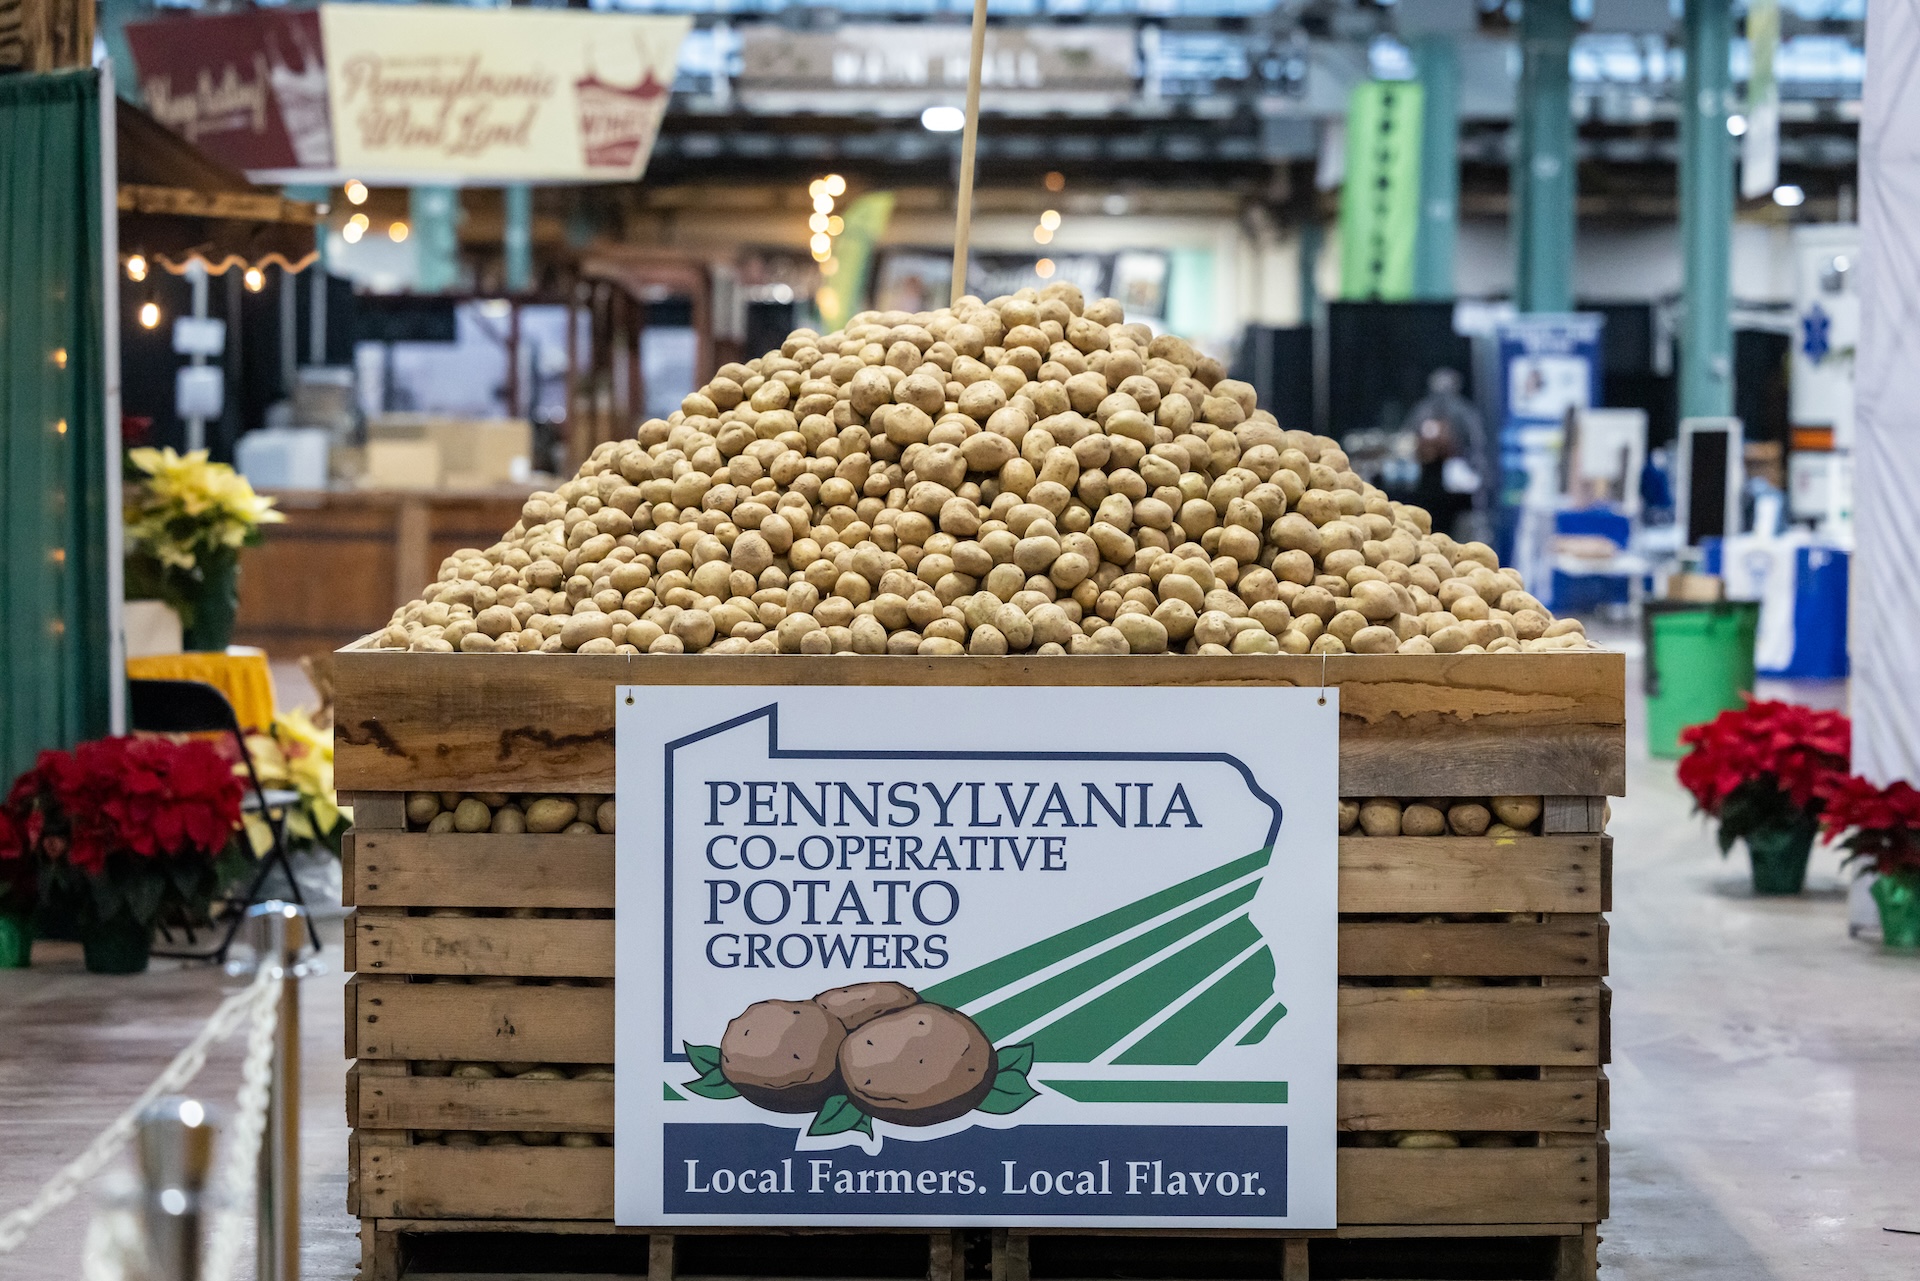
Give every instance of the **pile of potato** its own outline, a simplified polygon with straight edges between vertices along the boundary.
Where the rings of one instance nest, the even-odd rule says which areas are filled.
[[[434,792],[413,792],[406,795],[405,810],[408,829],[436,834],[455,832],[463,833],[612,834],[615,830],[615,801],[608,794],[529,794]]]
[[[1341,799],[1339,809],[1339,832],[1377,837],[1398,836],[1485,836],[1513,838],[1536,834],[1543,809],[1543,798],[1537,795],[1482,798],[1424,798],[1404,800],[1384,797]]]
[[[636,439],[601,444],[570,482],[528,498],[520,521],[492,548],[457,550],[421,598],[401,608],[372,642],[379,648],[435,652],[1007,654],[1287,654],[1508,652],[1587,647],[1579,622],[1555,619],[1487,547],[1432,532],[1429,514],[1364,482],[1332,439],[1281,427],[1246,385],[1181,339],[1128,323],[1114,299],[1085,303],[1076,286],[1059,284],[927,313],[862,312],[833,334],[796,330],[776,352],[722,370],[667,419],[644,422]]]

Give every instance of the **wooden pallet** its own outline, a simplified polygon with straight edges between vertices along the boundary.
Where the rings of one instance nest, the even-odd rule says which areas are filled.
[[[416,1142],[417,1130],[607,1134],[613,1127],[612,1083],[415,1076],[410,1063],[460,1061],[601,1064],[613,1061],[613,921],[412,915],[414,909],[613,908],[612,837],[408,833],[401,796],[408,789],[610,791],[612,686],[641,680],[723,682],[1226,684],[1340,684],[1343,793],[1410,796],[1546,793],[1542,835],[1518,839],[1342,837],[1340,852],[1340,1062],[1345,1065],[1489,1065],[1502,1070],[1494,1080],[1341,1080],[1338,1117],[1351,1142],[1403,1129],[1511,1136],[1525,1146],[1417,1150],[1343,1145],[1337,1158],[1340,1229],[1330,1234],[1203,1232],[1169,1256],[1175,1277],[1326,1275],[1419,1276],[1423,1248],[1459,1260],[1510,1254],[1497,1273],[1592,1281],[1597,1225],[1607,1216],[1607,934],[1612,848],[1602,831],[1605,795],[1623,790],[1623,667],[1618,655],[1443,656],[1066,661],[866,659],[645,660],[346,653],[339,655],[340,785],[357,791],[344,877],[349,905],[347,1031],[351,1211],[363,1218],[366,1281],[396,1281],[409,1257],[500,1234],[540,1234],[536,1271],[763,1276],[706,1238],[789,1239],[778,1233],[651,1233],[613,1228],[610,1147],[447,1147]],[[924,1241],[901,1276],[1032,1281],[1100,1275],[1083,1269],[1117,1233],[816,1233],[844,1253],[851,1238]],[[1245,1239],[1275,1254],[1272,1266],[1205,1260],[1210,1244]],[[567,985],[486,986],[428,981],[440,977],[564,980]],[[1490,986],[1405,986],[1431,975],[1491,980]]]

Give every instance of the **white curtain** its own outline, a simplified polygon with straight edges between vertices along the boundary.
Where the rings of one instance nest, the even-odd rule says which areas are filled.
[[[1920,0],[1873,0],[1867,19],[1867,66],[1860,145],[1862,323],[1856,370],[1857,418],[1855,449],[1856,556],[1853,564],[1850,645],[1853,661],[1854,766],[1857,772],[1880,784],[1902,778],[1920,784]]]

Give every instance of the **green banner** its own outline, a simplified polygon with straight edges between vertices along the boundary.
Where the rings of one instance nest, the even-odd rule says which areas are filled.
[[[837,265],[833,275],[824,279],[814,299],[825,331],[840,330],[860,308],[867,294],[874,250],[890,219],[896,198],[892,192],[871,192],[854,199],[843,216],[843,230],[834,243],[833,262]]]
[[[1348,109],[1346,168],[1340,215],[1341,245],[1341,294],[1344,299],[1411,299],[1419,215],[1423,90],[1417,82],[1374,81],[1355,86]]]

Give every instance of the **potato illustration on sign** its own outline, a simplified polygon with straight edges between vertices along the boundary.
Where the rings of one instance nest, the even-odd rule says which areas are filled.
[[[738,1097],[772,1112],[817,1114],[807,1132],[812,1137],[855,1131],[871,1135],[874,1117],[904,1127],[928,1127],[978,1110],[993,1114],[1011,1113],[1038,1095],[1026,1078],[1033,1062],[1030,1044],[996,1050],[980,1027],[962,1011],[921,1000],[916,990],[894,982],[868,982],[827,990],[806,1001],[770,1000],[757,1002],[730,1021],[718,1047],[686,1045],[687,1058],[702,1075],[683,1087],[711,1100]]]

